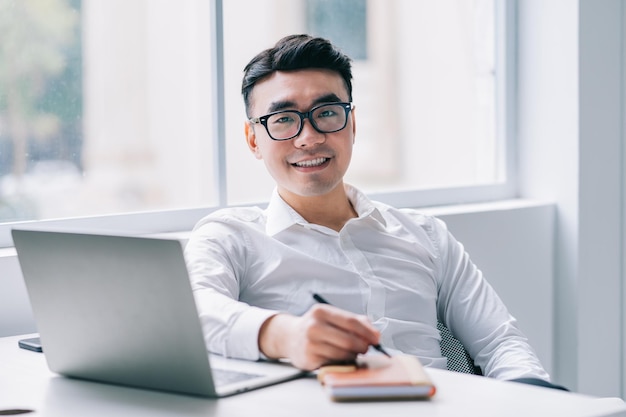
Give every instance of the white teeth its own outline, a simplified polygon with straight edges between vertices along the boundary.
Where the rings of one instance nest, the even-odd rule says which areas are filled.
[[[316,159],[298,162],[293,165],[295,165],[299,167],[311,167],[318,166],[326,162],[327,158],[318,158]]]

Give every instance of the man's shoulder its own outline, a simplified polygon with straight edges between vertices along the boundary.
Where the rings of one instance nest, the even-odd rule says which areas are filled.
[[[253,206],[246,207],[229,207],[216,210],[210,213],[203,218],[196,224],[196,228],[211,223],[217,223],[237,225],[243,226],[246,225],[263,224],[265,221],[265,215],[264,210],[259,207]]]
[[[399,208],[375,201],[374,203],[378,210],[382,213],[384,217],[395,219],[403,223],[407,221],[422,227],[429,228],[439,227],[443,222],[434,216],[423,212],[416,208]]]

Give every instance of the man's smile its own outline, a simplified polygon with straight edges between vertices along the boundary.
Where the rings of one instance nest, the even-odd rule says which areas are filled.
[[[319,157],[319,158],[296,162],[291,164],[296,167],[307,168],[320,166],[330,160],[330,158],[323,157]]]

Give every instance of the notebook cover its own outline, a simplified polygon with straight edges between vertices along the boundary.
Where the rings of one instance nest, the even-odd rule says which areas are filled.
[[[435,393],[436,389],[430,378],[417,358],[409,355],[397,355],[390,358],[382,355],[373,355],[360,358],[356,366],[337,366],[321,367],[317,377],[329,393],[332,399],[337,401],[354,400],[405,399],[411,398],[423,399],[432,397]]]

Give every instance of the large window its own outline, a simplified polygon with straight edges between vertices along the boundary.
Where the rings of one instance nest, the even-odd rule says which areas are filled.
[[[394,203],[437,204],[506,196],[511,190],[507,152],[507,57],[505,43],[509,32],[501,0],[213,0],[130,0],[0,0],[0,224],[0,246],[7,243],[9,222],[114,215],[168,210],[171,218],[181,209],[265,202],[275,184],[246,147],[243,134],[245,115],[240,93],[242,71],[249,58],[287,34],[305,32],[330,38],[353,58],[357,134],[353,162],[345,180]],[[160,220],[154,231],[172,230]]]

